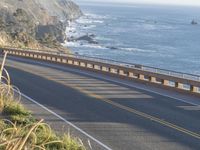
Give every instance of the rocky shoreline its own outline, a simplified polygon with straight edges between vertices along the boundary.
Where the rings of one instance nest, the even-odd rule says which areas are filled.
[[[37,49],[43,48],[50,49],[57,49],[61,51],[69,51],[61,45],[67,38],[65,32],[69,20],[71,21],[76,19],[80,17],[82,13],[78,5],[73,2],[69,0],[55,0],[51,2],[47,0],[30,0],[26,1],[22,0],[4,0],[0,2],[0,46],[7,46],[18,47],[22,48],[27,47]]]
[[[98,42],[94,40],[95,35],[93,34],[87,34],[85,35],[84,35],[77,37],[72,36],[68,38],[67,39],[68,42],[85,41],[88,42],[90,44],[98,44]]]

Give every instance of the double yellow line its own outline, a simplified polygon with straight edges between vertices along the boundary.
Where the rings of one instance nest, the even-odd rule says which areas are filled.
[[[162,125],[170,128],[183,133],[193,137],[200,140],[200,134],[196,133],[179,126],[169,122],[163,120],[158,118],[142,112],[126,106],[120,104],[112,101],[113,100],[106,99],[101,96],[90,92],[79,87],[77,83],[77,85],[72,85],[68,84],[67,86],[69,86],[75,89],[80,91],[81,92],[86,94],[91,97],[93,97],[97,99],[105,102],[111,105],[121,109],[137,115],[150,120],[160,124]],[[60,81],[56,80],[52,77],[45,76],[45,78],[47,78],[49,80],[55,81],[66,86],[66,85],[67,84],[62,81]],[[36,72],[28,71],[34,74],[39,75]]]
[[[193,132],[184,128],[171,123],[158,118],[142,112],[126,106],[120,104],[112,101],[113,100],[106,99],[98,95],[89,93],[89,92],[82,89],[78,89],[80,90],[85,93],[86,93],[90,96],[94,97],[111,105],[121,109],[137,115],[150,120],[158,123],[162,125],[173,129],[183,133],[191,136],[195,138],[200,140],[200,134]]]
[[[198,139],[200,139],[200,134],[198,134],[189,130],[186,129],[178,126],[174,124],[168,122],[153,116],[147,114],[136,110],[122,105],[114,102],[110,100],[103,100],[103,101],[108,103],[114,106],[122,109],[135,114],[144,118],[149,119],[152,121],[154,121],[168,127],[172,128],[181,132],[189,135]]]

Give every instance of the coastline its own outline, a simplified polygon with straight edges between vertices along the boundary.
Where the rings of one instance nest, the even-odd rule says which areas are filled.
[[[194,17],[193,14],[200,11],[196,9],[189,9],[182,14],[178,13],[180,11],[176,11],[176,7],[171,8],[171,7],[163,9],[157,6],[146,6],[140,5],[140,7],[112,6],[103,7],[103,6],[96,4],[91,6],[91,5],[84,4],[81,8],[85,15],[73,24],[72,29],[76,29],[77,37],[81,37],[85,35],[92,35],[97,44],[92,44],[87,41],[73,41],[63,44],[69,47],[75,53],[83,55],[108,59],[112,59],[118,61],[125,61],[128,63],[133,63],[160,68],[182,72],[182,71],[193,74],[200,74],[199,68],[200,64],[198,56],[200,54],[198,50],[199,48],[199,24],[195,25],[191,25],[191,21]],[[178,10],[185,10],[184,7],[179,7]],[[199,21],[200,16],[198,15],[195,20]],[[118,10],[123,10],[123,13],[122,13]],[[174,16],[170,16],[173,12]],[[185,67],[181,65],[185,63]]]
[[[38,1],[34,0],[26,1],[13,1],[9,0],[0,2],[0,46],[8,46],[22,48],[42,49],[47,50],[52,49],[50,50],[55,50],[63,52],[69,52],[69,48],[63,47],[61,43],[65,41],[66,37],[65,30],[66,29],[68,20],[74,20],[78,18],[82,15],[82,12],[77,4],[69,0],[56,0],[48,4],[48,0]]]

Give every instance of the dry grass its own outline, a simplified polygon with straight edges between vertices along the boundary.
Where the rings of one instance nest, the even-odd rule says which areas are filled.
[[[0,134],[0,150],[85,150],[85,149],[80,139],[71,137],[69,133],[62,136],[57,135],[51,128],[48,124],[44,123],[44,120],[38,120],[33,117],[31,113],[20,104],[21,95],[19,90],[10,84],[9,74],[5,73],[5,76],[2,76],[0,84],[0,119]],[[4,69],[5,72],[7,71]]]

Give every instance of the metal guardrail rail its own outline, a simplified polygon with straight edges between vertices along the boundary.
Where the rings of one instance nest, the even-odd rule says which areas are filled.
[[[105,59],[96,57],[92,57],[83,55],[76,54],[66,53],[57,52],[48,50],[44,51],[32,49],[23,49],[7,47],[3,47],[5,48],[0,48],[0,49],[4,49],[21,50],[27,50],[31,52],[35,52],[43,54],[49,54],[61,56],[66,57],[72,57],[77,58],[94,61],[99,62],[107,63],[107,64],[123,66],[125,67],[137,69],[147,71],[154,73],[157,73],[170,76],[177,77],[181,78],[186,79],[197,81],[200,81],[200,75],[196,75],[187,73],[180,72],[164,69],[153,67],[148,66],[139,64],[130,63],[119,61],[114,60],[110,59]]]
[[[140,80],[142,80],[156,83],[161,82],[162,85],[168,86],[172,86],[173,85],[169,82],[173,82],[175,88],[179,89],[186,90],[185,86],[187,86],[191,87],[187,90],[197,93],[199,93],[200,83],[200,75],[197,75],[179,72],[163,69],[147,66],[138,64],[134,64],[123,62],[108,59],[104,59],[95,57],[90,57],[82,55],[76,55],[69,53],[63,53],[52,51],[43,51],[31,49],[23,49],[7,47],[2,47],[4,48],[0,48],[0,50],[4,51],[8,51],[8,54],[15,55],[19,55],[19,57],[22,52],[26,56],[25,52],[26,53],[32,54],[34,56],[27,56],[30,57],[35,58],[34,55],[38,56],[37,60],[40,54],[41,58],[39,59],[43,59],[42,56],[46,56],[46,60],[47,60],[47,56],[52,58],[50,59],[51,61],[54,57],[57,61],[57,59],[69,59],[72,61],[72,65],[75,65],[74,62],[78,62],[81,67],[81,63],[85,63],[86,68],[89,68],[95,70],[95,65],[99,66],[101,71],[103,71],[103,67],[106,67],[106,70],[111,70],[107,72],[114,74],[112,73],[117,72],[118,75],[122,75],[122,74],[128,77],[134,77]],[[87,67],[87,63],[93,65],[93,68],[89,67]],[[124,72],[121,74],[120,71]],[[113,69],[116,71],[111,71]],[[20,54],[16,53],[15,52],[20,52],[18,53]],[[129,74],[132,73],[132,75]]]

